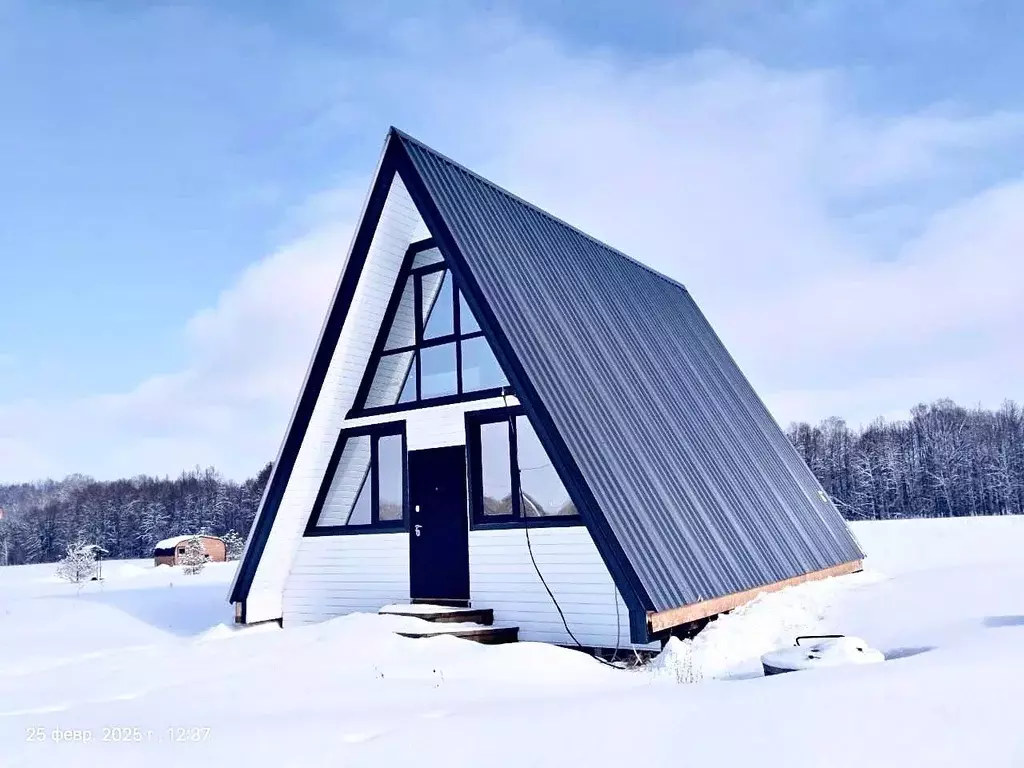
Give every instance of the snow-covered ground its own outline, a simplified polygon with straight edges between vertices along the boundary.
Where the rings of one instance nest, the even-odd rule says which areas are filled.
[[[310,627],[233,629],[224,596],[234,565],[213,563],[198,577],[145,561],[107,563],[104,582],[78,587],[53,580],[53,566],[0,567],[0,766],[227,764],[297,766],[601,766],[640,762],[653,765],[852,766],[1024,765],[1024,518],[863,523],[854,528],[869,555],[868,572],[773,594],[713,624],[692,644],[649,668],[622,672],[573,651],[535,644],[486,647],[449,637],[412,641],[391,631],[420,619],[357,615]],[[757,656],[808,631],[836,631],[861,636],[895,660],[868,666],[760,677]],[[677,679],[702,675],[700,684],[680,684]]]

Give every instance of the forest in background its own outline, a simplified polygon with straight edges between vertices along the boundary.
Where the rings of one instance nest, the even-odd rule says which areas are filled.
[[[805,423],[791,424],[786,433],[845,517],[852,520],[1014,514],[1024,512],[1024,417],[1018,404],[1008,400],[999,409],[965,408],[947,399],[915,407],[907,420],[887,421],[880,419],[863,429],[851,429],[842,419],[830,418],[815,426]],[[245,537],[256,513],[271,467],[269,463],[253,478],[240,483],[224,479],[215,469],[194,469],[174,479],[145,477],[102,482],[78,475],[59,480],[0,486],[0,565],[57,561],[76,539],[83,538],[108,550],[108,558],[151,557],[154,543],[169,536],[204,531],[220,536],[232,530]]]
[[[880,419],[861,430],[851,430],[841,419],[830,418],[813,427],[803,422],[789,426],[787,435],[846,518],[851,520],[1019,514],[1024,510],[1024,414],[1015,402],[1008,400],[997,410],[963,407],[949,400],[913,407],[909,420],[887,421]]]
[[[80,539],[105,548],[108,559],[151,558],[155,542],[174,535],[202,532],[220,535],[235,531],[245,538],[257,511],[271,468],[268,463],[256,476],[239,483],[225,479],[214,469],[193,469],[173,479],[143,476],[115,481],[98,481],[77,474],[61,480],[0,486],[0,507],[4,512],[0,525],[0,565],[53,562],[64,556],[68,546]]]

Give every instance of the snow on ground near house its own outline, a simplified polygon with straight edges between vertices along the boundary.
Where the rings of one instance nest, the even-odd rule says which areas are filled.
[[[1024,738],[1019,717],[1024,668],[1024,518],[861,523],[854,528],[869,556],[868,572],[769,595],[711,625],[695,642],[643,671],[616,671],[574,651],[534,644],[487,647],[448,637],[412,641],[393,633],[418,618],[359,615],[294,629],[232,627],[224,597],[234,564],[211,564],[197,577],[144,561],[106,563],[103,582],[78,587],[53,580],[53,566],[0,567],[0,766],[152,766],[199,762],[285,766],[611,765],[640,760],[646,763],[781,766],[1024,765]],[[758,655],[809,630],[856,634],[896,659],[879,664],[759,677]],[[54,741],[55,728],[72,737],[92,736],[90,741]],[[678,684],[699,668],[703,683]]]

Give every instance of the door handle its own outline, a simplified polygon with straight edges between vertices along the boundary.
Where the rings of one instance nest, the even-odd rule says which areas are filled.
[[[422,527],[420,524],[415,524],[414,527],[414,533],[417,538],[421,535],[421,531]]]

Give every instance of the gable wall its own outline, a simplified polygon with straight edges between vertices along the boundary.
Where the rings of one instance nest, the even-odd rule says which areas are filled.
[[[392,184],[336,349],[334,353],[262,556],[259,561],[246,602],[246,622],[251,623],[282,618],[285,582],[302,538],[302,534],[346,413],[351,408],[408,246],[425,235],[422,221],[401,180],[396,176]]]
[[[284,625],[307,624],[358,611],[374,612],[386,604],[409,600],[409,537],[405,532],[303,538],[284,589]],[[577,639],[583,645],[601,647],[629,647],[629,613],[585,525],[530,530],[529,535],[536,561]],[[493,608],[496,623],[520,626],[520,640],[573,645],[531,561],[524,528],[503,530],[470,530],[469,541],[471,600],[474,606]],[[466,444],[465,412],[503,406],[501,397],[345,421],[351,427],[404,419],[409,450]],[[508,397],[509,405],[519,404],[515,397]]]

